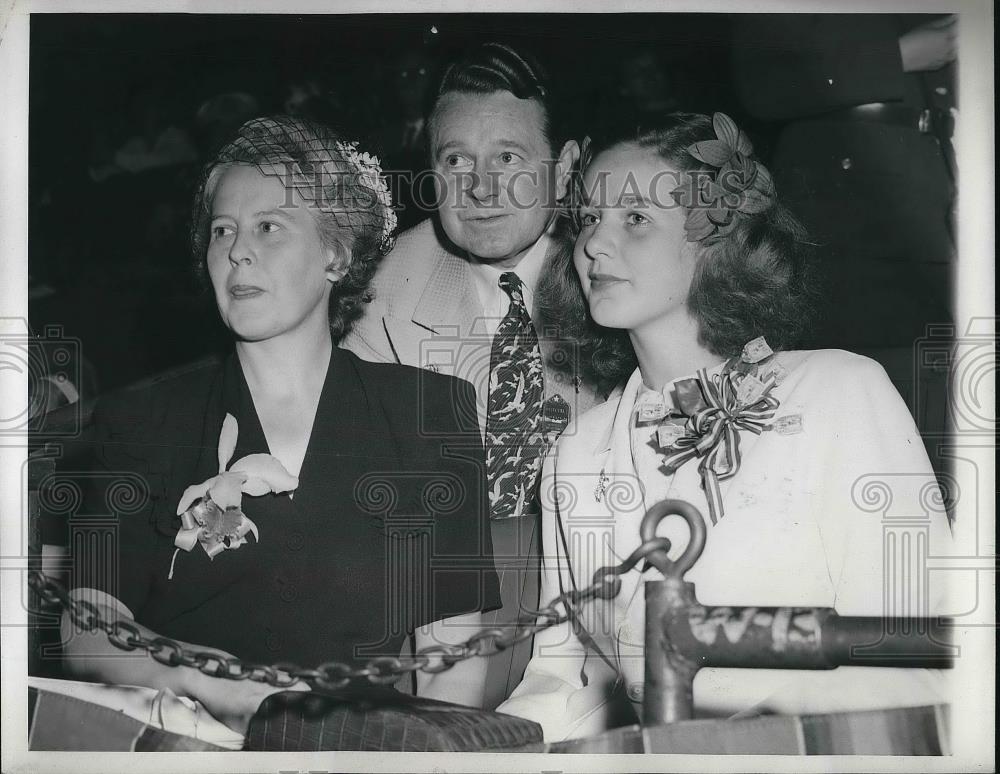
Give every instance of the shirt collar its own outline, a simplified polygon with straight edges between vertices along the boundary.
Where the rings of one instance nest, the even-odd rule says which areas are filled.
[[[483,302],[484,309],[489,309],[493,304],[489,301],[504,292],[499,288],[499,278],[504,272],[513,271],[523,284],[525,304],[530,314],[533,307],[533,298],[552,238],[547,233],[543,233],[536,242],[525,254],[515,268],[510,269],[483,262],[469,255],[469,263],[474,284],[478,295]]]

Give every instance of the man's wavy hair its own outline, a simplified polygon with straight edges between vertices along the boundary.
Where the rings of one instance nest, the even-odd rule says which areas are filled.
[[[487,42],[473,47],[446,68],[439,83],[436,100],[429,119],[430,128],[434,125],[438,103],[445,94],[454,93],[485,95],[505,91],[520,99],[534,99],[542,108],[544,117],[543,134],[553,155],[557,156],[565,138],[565,131],[554,86],[543,66],[530,53],[501,42]],[[428,131],[428,138],[434,133]]]
[[[332,287],[329,304],[329,324],[334,342],[339,341],[362,314],[370,283],[379,262],[387,213],[370,188],[361,184],[361,177],[336,146],[345,139],[334,129],[312,121],[281,115],[248,120],[205,167],[194,200],[192,218],[191,241],[196,273],[208,286],[206,258],[210,234],[211,203],[222,172],[228,167],[239,164],[254,166],[265,175],[274,176],[283,181],[290,196],[292,189],[308,203],[308,210],[315,218],[323,244],[350,259],[347,273]]]
[[[736,214],[737,224],[727,235],[698,248],[698,262],[687,300],[688,310],[698,322],[700,343],[722,358],[739,355],[745,343],[762,335],[775,350],[792,348],[809,328],[816,299],[813,246],[799,221],[775,197],[770,207],[759,214]],[[633,372],[638,362],[626,331],[600,327],[592,319],[569,251],[565,252],[540,281],[538,297],[544,319],[559,326],[561,340],[576,348],[575,358],[558,351],[551,357],[553,367],[578,360],[581,375],[607,393]],[[638,130],[630,135],[603,138],[593,145],[594,156],[616,145],[629,144],[652,150],[678,173],[697,171],[713,176],[717,169],[699,161],[686,150],[694,142],[716,139],[711,117],[699,114],[671,113],[658,128]],[[578,184],[585,169],[575,176]]]

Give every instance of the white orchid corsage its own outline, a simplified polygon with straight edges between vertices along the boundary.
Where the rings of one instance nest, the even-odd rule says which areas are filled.
[[[259,542],[259,532],[256,524],[243,513],[241,506],[243,493],[253,496],[294,491],[298,485],[298,479],[290,474],[279,460],[268,454],[252,454],[241,458],[226,469],[235,451],[238,435],[238,422],[231,414],[226,414],[220,434],[218,448],[219,474],[201,483],[187,487],[179,501],[176,512],[181,518],[182,525],[173,541],[178,550],[191,551],[199,542],[210,559],[224,550],[237,548],[247,542],[247,533],[252,534]],[[169,578],[174,573],[172,564]]]

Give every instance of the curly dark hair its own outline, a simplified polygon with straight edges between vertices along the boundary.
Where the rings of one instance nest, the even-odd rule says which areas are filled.
[[[786,349],[798,342],[810,325],[816,299],[813,247],[797,219],[775,197],[766,210],[755,214],[736,213],[737,224],[725,235],[700,245],[695,272],[687,299],[688,308],[699,324],[699,341],[719,357],[738,356],[746,342],[763,335],[774,349]],[[607,392],[633,371],[638,363],[627,332],[601,327],[592,320],[570,253],[566,251],[543,277],[536,295],[545,321],[558,327],[563,342],[573,342],[576,359],[557,352],[552,358],[552,366],[578,359],[581,376]],[[599,139],[592,147],[595,154],[624,143],[652,150],[679,173],[698,171],[713,176],[717,169],[696,159],[687,150],[693,143],[716,138],[711,117],[702,114],[674,113],[656,128]]]
[[[332,288],[329,304],[329,323],[333,341],[338,343],[362,314],[370,283],[388,243],[384,238],[389,212],[337,145],[345,140],[336,130],[313,121],[280,115],[253,119],[242,125],[233,139],[222,147],[205,167],[193,203],[191,242],[196,272],[207,286],[206,258],[211,216],[211,201],[222,171],[235,164],[253,165],[265,174],[277,176],[312,205],[308,209],[315,217],[323,245],[351,258],[345,275]]]

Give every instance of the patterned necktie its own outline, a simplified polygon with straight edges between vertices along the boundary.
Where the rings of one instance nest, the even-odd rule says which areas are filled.
[[[504,272],[499,279],[499,287],[509,295],[511,300],[509,310],[501,322],[492,342],[486,428],[486,460],[492,520],[520,516],[525,504],[533,501],[545,444],[540,425],[543,390],[542,360],[536,333],[524,302],[521,279],[512,272]]]

